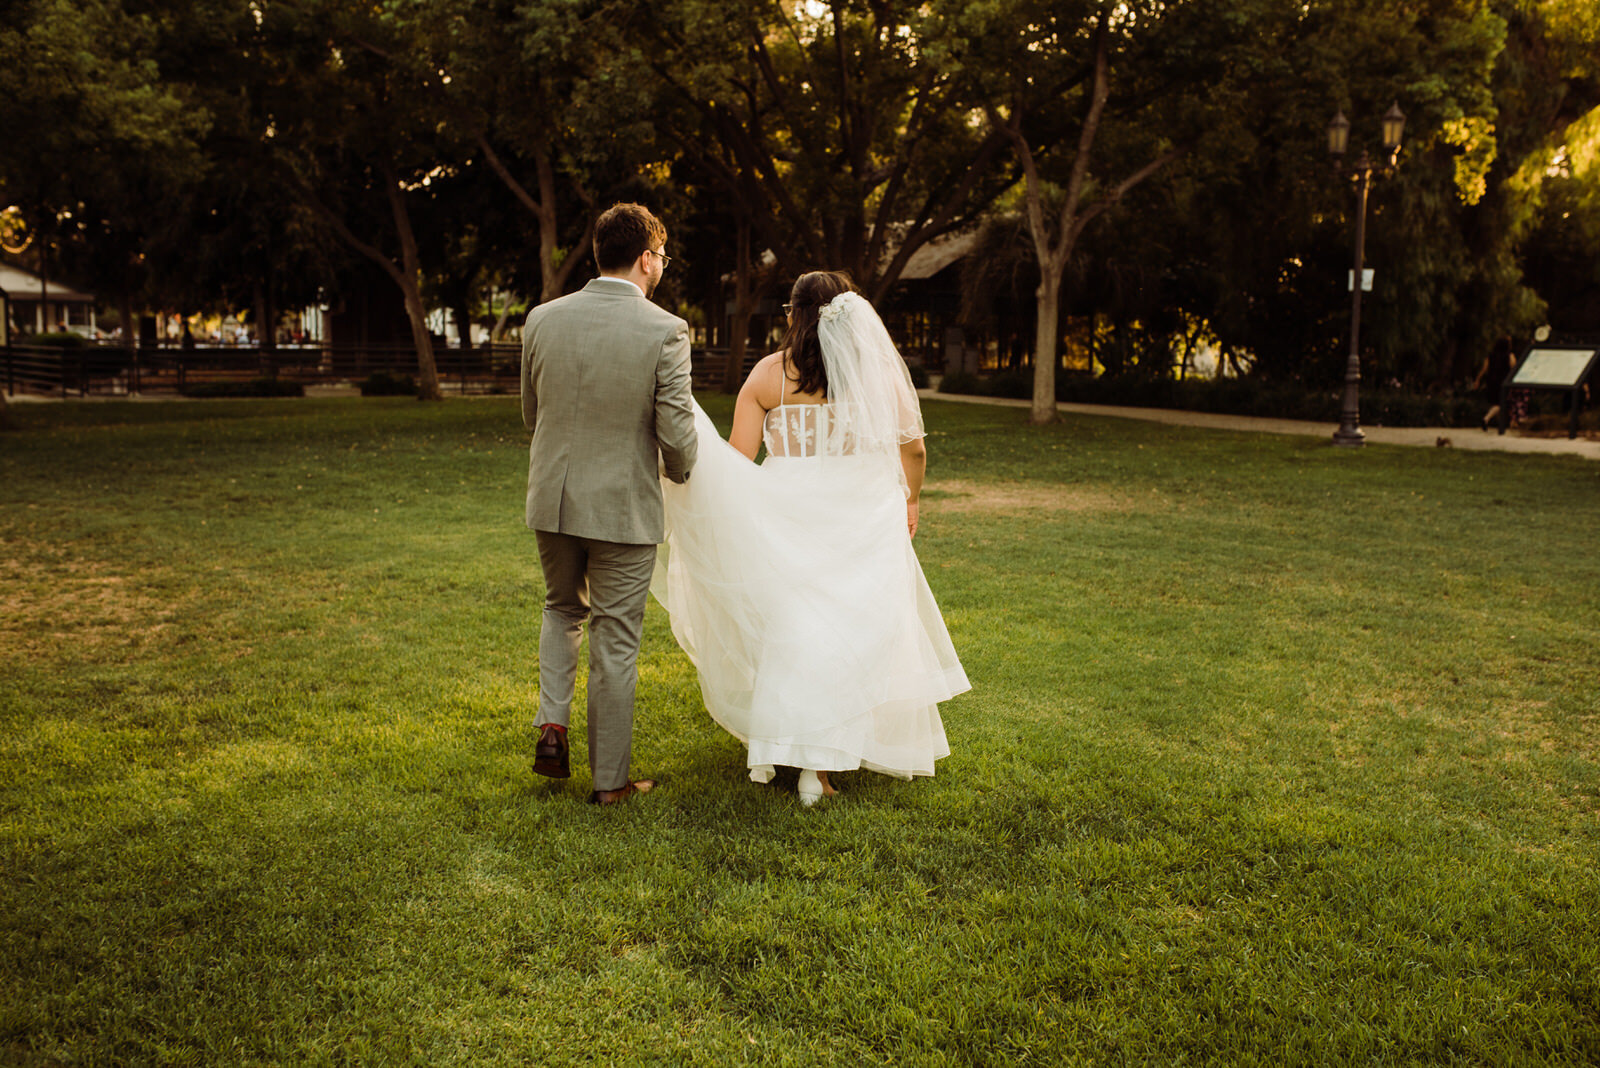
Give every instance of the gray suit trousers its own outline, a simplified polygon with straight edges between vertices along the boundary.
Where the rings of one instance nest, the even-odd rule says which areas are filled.
[[[535,531],[547,590],[539,643],[540,706],[538,723],[568,726],[573,699],[583,623],[589,621],[590,655],[587,707],[588,752],[594,791],[618,790],[629,781],[637,663],[647,597],[657,554],[657,546],[615,543],[541,530]]]

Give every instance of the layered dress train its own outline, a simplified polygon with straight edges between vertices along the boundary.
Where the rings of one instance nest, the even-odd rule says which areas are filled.
[[[652,592],[670,614],[673,633],[697,669],[705,705],[715,721],[746,744],[751,778],[765,783],[778,765],[836,772],[864,768],[902,778],[933,774],[935,761],[950,753],[937,705],[970,687],[911,544],[898,450],[853,448],[848,418],[833,404],[785,404],[767,413],[764,429],[765,461],[757,465],[726,443],[698,404],[694,410],[701,454],[687,483],[664,482],[668,537],[659,557]]]

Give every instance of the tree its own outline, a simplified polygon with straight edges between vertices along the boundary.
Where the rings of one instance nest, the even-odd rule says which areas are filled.
[[[209,117],[162,81],[157,65],[149,57],[159,37],[160,22],[152,15],[132,14],[116,0],[35,0],[9,5],[0,27],[0,145],[0,208],[10,208],[29,233],[41,275],[47,277],[61,244],[108,225],[121,234],[135,230],[147,207],[140,190],[183,175],[196,165],[195,138],[205,129]],[[105,249],[107,261],[127,267],[129,240]]]
[[[1323,131],[1336,109],[1355,120],[1353,144],[1377,150],[1378,118],[1397,100],[1409,117],[1400,167],[1375,186],[1367,238],[1378,281],[1363,324],[1362,341],[1374,378],[1432,384],[1448,363],[1452,337],[1487,309],[1517,306],[1514,249],[1493,237],[1499,223],[1469,203],[1497,184],[1492,162],[1504,144],[1497,134],[1493,72],[1505,37],[1505,22],[1478,0],[1444,0],[1383,10],[1356,5],[1255,0],[1230,7],[1235,29],[1206,50],[1226,60],[1225,76],[1205,82],[1200,141],[1141,207],[1142,219],[1122,226],[1129,257],[1145,247],[1166,258],[1166,286],[1183,322],[1206,322],[1235,367],[1251,367],[1257,375],[1316,388],[1337,381],[1348,342],[1347,273],[1355,197],[1327,160]]]
[[[182,174],[160,183],[142,181],[123,194],[138,225],[117,227],[108,217],[93,241],[86,241],[85,267],[106,274],[111,290],[123,293],[123,317],[131,322],[135,297],[160,308],[231,313],[247,310],[263,349],[263,371],[273,371],[277,310],[312,303],[343,263],[343,249],[319,232],[320,224],[274,170],[275,161],[261,133],[270,125],[263,93],[252,90],[271,79],[270,54],[259,47],[262,30],[250,7],[224,0],[171,0],[162,6],[159,32],[149,53],[170,90],[209,118],[205,129],[195,140],[198,163]],[[141,176],[123,169],[111,172],[101,183],[101,191],[115,190]],[[137,287],[118,286],[109,271],[136,276]]]
[[[453,126],[537,226],[538,301],[547,301],[561,295],[589,245],[597,210],[595,185],[617,176],[616,115],[627,113],[629,102],[610,101],[594,74],[601,63],[594,26],[616,16],[611,4],[550,0],[469,0],[465,3],[418,0],[419,33],[433,65],[444,73],[443,86]]]
[[[930,240],[973,222],[1013,180],[998,164],[1005,138],[972,119],[972,105],[959,72],[952,21],[938,8],[910,0],[881,0],[866,5],[839,0],[796,5],[770,0],[743,9],[705,0],[670,0],[644,7],[624,25],[616,50],[619,78],[633,77],[642,67],[653,73],[661,88],[656,119],[681,156],[724,193],[735,216],[749,220],[753,239],[774,253],[779,270],[792,275],[816,266],[848,270],[874,301],[883,299],[913,254]]]
[[[1200,136],[1204,114],[1174,106],[1175,98],[1196,100],[1224,71],[1210,27],[1238,13],[1207,4],[1203,20],[1192,5],[1109,3],[1067,4],[1020,0],[1012,4],[976,8],[965,17],[974,52],[968,67],[983,96],[991,127],[1006,137],[1022,168],[1024,212],[1040,270],[1031,419],[1038,424],[1054,420],[1062,280],[1085,229],[1135,188],[1183,156]],[[1112,77],[1119,72],[1122,85],[1112,108]],[[1047,166],[1062,180],[1050,181]]]
[[[1600,334],[1600,108],[1567,127],[1559,152],[1545,161],[1539,155],[1524,170],[1537,170],[1540,176],[1537,221],[1526,237],[1525,258],[1530,285],[1549,303],[1549,323],[1561,333]]]
[[[407,2],[361,4],[346,0],[310,0],[295,8],[264,7],[257,46],[264,61],[261,82],[250,87],[262,95],[262,142],[276,163],[275,171],[332,233],[383,271],[401,291],[418,362],[420,399],[438,399],[441,395],[422,291],[424,270],[413,220],[413,201],[428,194],[429,186],[462,165],[463,147],[451,133],[442,103],[441,72],[428,66]]]
[[[1600,204],[1600,11],[1600,7],[1577,0],[1545,0],[1539,3],[1503,3],[1495,6],[1506,22],[1505,47],[1497,57],[1493,79],[1497,151],[1478,204],[1463,211],[1465,230],[1479,268],[1455,336],[1461,347],[1476,356],[1505,334],[1527,335],[1539,323],[1589,322],[1579,329],[1600,329],[1600,318],[1583,313],[1584,292],[1600,280],[1600,228],[1595,219]],[[1456,360],[1457,378],[1474,374],[1479,360]]]

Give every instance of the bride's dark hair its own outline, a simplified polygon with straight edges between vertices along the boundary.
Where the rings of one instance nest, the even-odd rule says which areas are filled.
[[[827,393],[828,386],[817,331],[821,309],[836,296],[856,289],[847,273],[830,271],[813,271],[802,275],[794,282],[790,297],[792,320],[782,343],[786,376],[788,367],[793,367],[799,393]]]

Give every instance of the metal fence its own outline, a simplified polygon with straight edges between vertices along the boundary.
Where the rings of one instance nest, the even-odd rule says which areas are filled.
[[[698,389],[721,389],[723,382],[728,352],[726,347],[702,348],[693,350],[691,358],[693,386]],[[765,353],[758,346],[751,344],[747,349],[741,372],[736,385],[741,384]]]
[[[74,348],[16,345],[0,348],[0,387],[9,393],[76,397],[205,392],[209,384],[268,378],[308,386],[358,386],[378,373],[398,377],[417,376],[417,354],[411,345],[288,345],[269,350],[246,346],[164,346],[132,349],[100,343]],[[520,347],[513,342],[466,349],[439,347],[433,353],[442,391],[455,394],[516,393],[520,387]],[[721,386],[726,349],[696,349],[692,354],[693,380],[701,388]],[[753,346],[745,362],[745,373],[761,355]]]
[[[419,363],[411,345],[288,345],[269,350],[247,346],[163,346],[132,349],[102,344],[73,348],[13,345],[0,349],[0,385],[9,392],[81,397],[204,391],[205,384],[271,378],[303,385],[359,385],[375,374],[416,377]],[[459,393],[515,392],[519,386],[520,348],[515,343],[480,346],[469,350],[441,347],[433,354],[442,389]]]

